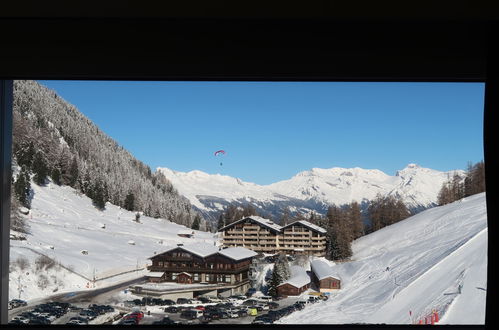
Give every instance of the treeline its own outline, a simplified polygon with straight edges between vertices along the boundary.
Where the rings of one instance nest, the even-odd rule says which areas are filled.
[[[236,221],[246,217],[253,216],[263,216],[258,213],[256,208],[252,205],[248,203],[242,206],[238,206],[231,204],[226,207],[224,211],[221,212],[218,218],[217,226],[216,227],[216,231],[217,231],[226,226]]]
[[[62,99],[54,92],[34,81],[14,81],[13,116],[13,159],[21,169],[13,179],[13,189],[18,202],[26,207],[30,208],[30,178],[35,184],[43,185],[50,176],[54,184],[71,186],[92,199],[95,206],[100,209],[105,208],[106,201],[130,211],[141,211],[147,216],[167,219],[183,225],[192,226],[196,215],[187,199],[179,195],[172,185],[161,172],[152,172],[149,166],[136,159],[126,150],[102,131],[72,105]]]
[[[438,204],[443,205],[448,204],[463,198],[486,191],[485,168],[485,162],[481,161],[475,164],[468,163],[466,172],[463,177],[456,173],[444,183],[438,194]]]

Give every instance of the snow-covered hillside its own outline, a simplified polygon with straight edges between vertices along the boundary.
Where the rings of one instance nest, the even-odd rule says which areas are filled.
[[[179,192],[190,200],[193,206],[206,214],[220,212],[227,203],[237,203],[241,204],[252,202],[256,207],[274,214],[288,206],[292,212],[298,209],[322,212],[331,204],[341,205],[350,203],[354,201],[361,203],[374,199],[377,194],[400,196],[409,208],[419,210],[435,206],[437,201],[438,193],[445,181],[455,173],[463,175],[464,171],[460,170],[448,172],[443,172],[421,167],[415,164],[410,164],[405,168],[397,172],[395,176],[388,175],[379,170],[374,170],[358,168],[335,168],[325,169],[315,168],[309,171],[301,172],[289,179],[268,185],[259,185],[228,176],[217,174],[209,174],[198,170],[185,173],[165,168],[158,168],[172,183]]]
[[[88,197],[79,194],[69,186],[58,186],[50,182],[45,188],[32,183],[34,194],[31,211],[27,218],[30,234],[26,235],[27,240],[11,240],[11,257],[10,298],[18,297],[20,284],[24,287],[23,299],[31,299],[50,294],[54,290],[72,290],[84,288],[89,279],[102,279],[112,275],[135,270],[144,266],[150,257],[172,244],[196,242],[215,244],[216,238],[210,233],[195,230],[192,238],[180,237],[177,233],[193,231],[185,227],[163,219],[156,219],[144,216],[140,216],[140,223],[135,222],[135,214],[108,203],[104,211],[97,210]],[[56,266],[45,272],[49,277],[50,284],[43,290],[34,262],[41,255],[49,256],[71,271]],[[21,257],[27,259],[30,265],[22,270],[16,262]]]
[[[280,320],[279,323],[299,323],[316,324],[339,323],[370,323],[409,324],[417,321],[437,310],[440,316],[439,324],[484,324],[487,283],[487,242],[488,238],[485,193],[481,193],[444,206],[430,209],[354,241],[352,261],[333,265],[332,270],[342,279],[342,289],[332,295],[329,300],[309,307]]]

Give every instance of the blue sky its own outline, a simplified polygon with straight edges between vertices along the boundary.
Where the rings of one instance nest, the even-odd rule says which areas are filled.
[[[474,163],[483,159],[483,115],[484,83],[384,83],[320,82],[132,82],[110,81],[39,81],[73,104],[105,132],[151,168],[166,167],[179,171],[201,170],[210,173],[219,173],[240,178],[245,181],[266,184],[290,178],[298,172],[312,168],[355,167],[381,170],[390,175],[412,163],[442,171],[465,169],[468,160]],[[220,149],[226,150],[226,155],[216,158],[213,153]]]

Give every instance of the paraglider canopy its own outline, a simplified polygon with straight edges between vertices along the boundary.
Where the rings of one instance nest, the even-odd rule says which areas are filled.
[[[215,152],[214,155],[215,156],[224,155],[227,153],[223,150],[219,150]],[[222,164],[224,163],[220,162],[220,166],[224,165]]]

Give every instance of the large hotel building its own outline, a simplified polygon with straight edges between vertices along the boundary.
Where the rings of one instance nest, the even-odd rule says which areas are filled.
[[[242,247],[250,249],[256,252],[268,253],[273,254],[281,252],[288,254],[302,254],[318,256],[324,256],[326,251],[326,230],[305,220],[296,221],[285,226],[281,226],[268,219],[256,216],[251,216],[234,222],[220,229],[223,234],[222,244],[226,247]]]

